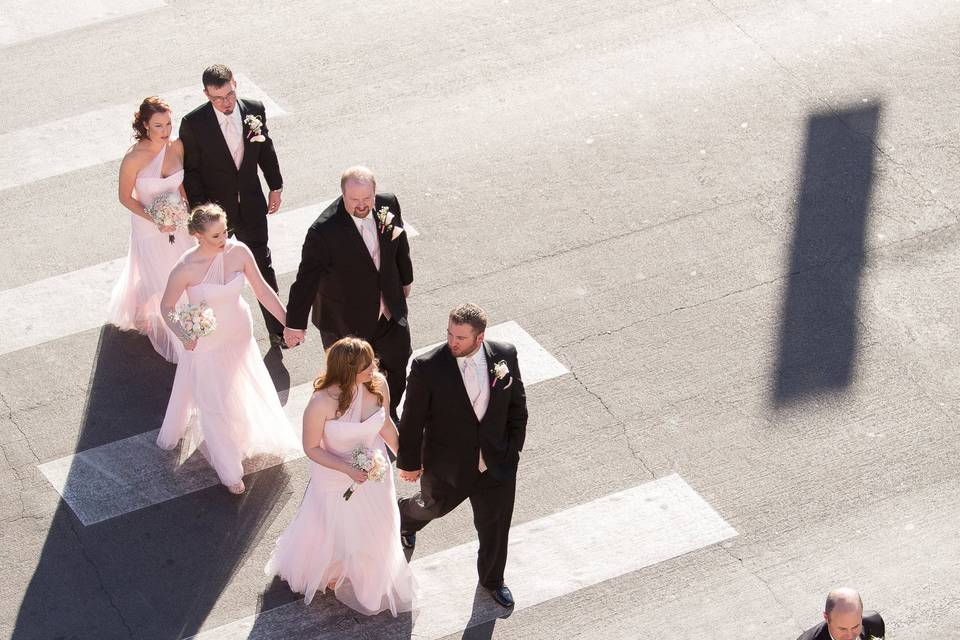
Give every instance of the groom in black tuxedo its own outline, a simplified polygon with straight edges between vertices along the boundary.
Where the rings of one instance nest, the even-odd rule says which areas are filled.
[[[524,389],[514,345],[484,339],[487,317],[480,307],[470,303],[457,306],[448,316],[447,343],[413,360],[409,376],[405,404],[399,427],[400,441],[397,463],[402,479],[413,482],[420,478],[420,493],[399,501],[402,543],[405,548],[414,548],[416,532],[433,519],[444,515],[469,498],[479,539],[478,580],[503,607],[514,605],[512,594],[503,581],[514,502],[518,464],[525,437],[528,416]]]
[[[391,194],[377,194],[375,176],[367,167],[356,166],[348,169],[341,176],[341,196],[328,206],[309,228],[302,249],[302,257],[296,280],[291,287],[287,307],[287,328],[283,331],[287,345],[292,347],[304,342],[308,315],[311,309],[313,322],[320,331],[324,349],[345,336],[359,337],[371,344],[387,379],[391,400],[390,414],[397,421],[396,409],[406,386],[406,367],[412,351],[406,299],[411,290],[413,275],[409,246],[397,198]]]
[[[276,153],[266,125],[265,109],[260,101],[237,98],[236,90],[237,84],[230,69],[226,65],[216,64],[203,71],[202,81],[208,102],[185,115],[178,131],[184,147],[184,186],[191,207],[206,202],[218,203],[227,214],[230,234],[245,244],[252,252],[259,269],[267,283],[277,292],[278,288],[268,243],[267,215],[275,213],[280,207],[283,182]],[[261,305],[272,345],[285,347],[282,340],[283,327],[275,317]],[[259,166],[270,189],[269,198],[265,199],[258,174]],[[251,115],[257,122],[246,121]]]
[[[878,612],[864,612],[861,597],[857,591],[845,587],[832,590],[827,596],[823,614],[824,620],[800,635],[797,640],[868,640],[872,638],[883,639],[885,632],[885,623]]]

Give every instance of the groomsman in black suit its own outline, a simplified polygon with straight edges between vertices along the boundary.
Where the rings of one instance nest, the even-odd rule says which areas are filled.
[[[260,101],[237,98],[237,84],[232,72],[226,65],[215,64],[203,71],[202,80],[208,102],[185,115],[178,131],[184,147],[184,186],[191,207],[206,202],[216,202],[227,214],[230,234],[245,244],[251,251],[266,282],[277,292],[278,288],[268,243],[268,226],[266,216],[279,211],[283,183],[276,152],[268,131],[264,106]],[[285,347],[282,338],[283,326],[261,305],[271,342],[274,346]],[[259,166],[270,189],[268,198],[264,197],[258,174]]]
[[[514,345],[483,339],[488,318],[482,308],[470,303],[457,306],[448,316],[447,343],[415,359],[410,370],[403,416],[399,424],[400,442],[397,463],[401,478],[409,482],[421,481],[420,490],[414,497],[400,500],[401,542],[406,549],[415,547],[416,533],[432,519],[443,516],[469,498],[479,539],[478,580],[503,607],[514,606],[512,594],[503,581],[514,502],[518,462],[524,442],[528,415],[524,390]]]
[[[309,228],[302,249],[302,257],[296,280],[291,287],[287,307],[287,326],[283,334],[289,347],[304,342],[308,316],[312,307],[312,321],[320,331],[324,349],[345,336],[361,337],[372,345],[387,380],[391,399],[390,415],[398,422],[396,409],[406,386],[406,367],[412,351],[406,298],[410,293],[413,280],[413,272],[407,235],[404,230],[399,202],[394,194],[376,193],[376,178],[367,167],[356,166],[348,169],[341,176],[341,196],[326,208]]]
[[[840,588],[832,591],[827,596],[823,615],[824,621],[809,629],[799,636],[797,640],[868,640],[872,638],[883,639],[885,632],[885,624],[878,612],[864,612],[861,597],[857,591],[847,588]]]

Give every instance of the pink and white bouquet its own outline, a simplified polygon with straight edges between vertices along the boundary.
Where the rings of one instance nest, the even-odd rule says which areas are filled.
[[[209,335],[215,331],[217,327],[216,319],[212,309],[203,302],[198,305],[187,304],[182,305],[169,314],[171,321],[177,323],[190,341]]]
[[[380,449],[367,449],[358,444],[353,450],[351,456],[351,465],[356,468],[366,472],[368,481],[382,482],[389,468],[387,461]],[[344,500],[349,500],[358,487],[357,483],[354,481],[343,495]]]
[[[180,228],[186,227],[189,216],[189,212],[179,193],[171,191],[159,194],[145,210],[158,226],[174,226]],[[175,236],[171,233],[168,240],[171,244],[175,242]]]

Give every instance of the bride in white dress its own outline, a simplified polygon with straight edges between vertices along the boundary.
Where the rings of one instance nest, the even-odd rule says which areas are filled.
[[[171,140],[172,126],[170,105],[153,95],[145,99],[135,115],[133,125],[136,142],[125,155],[121,164],[119,178],[119,200],[130,212],[131,229],[129,254],[122,273],[114,287],[108,309],[107,321],[123,330],[135,330],[147,335],[157,353],[167,360],[176,363],[182,350],[180,342],[169,330],[160,314],[159,304],[171,270],[184,251],[196,244],[185,229],[157,225],[145,211],[161,193],[176,192],[186,201],[183,186],[183,146],[179,140]]]

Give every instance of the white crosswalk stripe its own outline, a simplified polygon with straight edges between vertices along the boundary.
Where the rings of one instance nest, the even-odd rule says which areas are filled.
[[[38,465],[40,471],[60,494],[85,526],[96,523],[215,485],[218,481],[216,475],[196,452],[180,465],[178,452],[164,452],[155,445],[157,429]],[[522,376],[528,386],[563,375],[568,370],[513,321],[488,327],[487,337],[509,341],[517,346]],[[294,430],[299,434],[303,410],[312,392],[312,383],[305,383],[289,390],[285,411]],[[286,460],[264,459],[248,461],[244,469],[248,473],[302,457],[302,453]],[[421,354],[437,345],[432,345],[416,351]]]
[[[130,123],[132,115],[139,106],[139,102],[124,102],[33,127],[11,131],[0,135],[0,190],[29,184],[36,181],[112,161],[119,161],[132,142]],[[206,102],[199,79],[195,84],[157,92],[172,108],[174,115],[174,131],[178,130],[180,118],[195,107]],[[236,73],[239,96],[263,101],[268,119],[286,116],[285,111],[252,81],[241,73]],[[69,150],[51,154],[51,149]]]
[[[675,474],[587,502],[537,520],[512,526],[506,580],[516,600],[515,612],[736,536],[737,532],[692,488],[680,476]],[[484,595],[482,603],[491,603],[478,611],[475,605],[477,542],[469,542],[410,563],[421,591],[410,637],[434,640],[496,618],[504,613]],[[333,638],[325,623],[339,608],[330,606],[328,598],[319,598],[308,607],[298,601],[197,634],[195,640],[244,640],[256,625],[257,637],[280,638],[295,637],[307,640]],[[387,631],[396,624],[385,615],[362,620],[358,626],[371,637],[388,637]]]
[[[86,0],[79,2],[72,0],[36,0],[28,2],[21,0],[0,0],[0,46],[8,46],[32,39],[81,27],[166,6],[162,0]]]
[[[17,332],[0,332],[0,355],[58,339],[101,326],[104,322],[111,291],[124,265],[125,257],[35,282],[0,291],[0,325],[21,327]],[[309,226],[330,201],[276,214],[269,218],[270,244],[275,271],[279,274],[297,270],[300,259],[302,243]],[[404,224],[410,238],[416,237],[419,232],[409,223]],[[72,314],[57,313],[64,308],[71,308]],[[35,301],[29,305],[20,304],[22,300]]]

